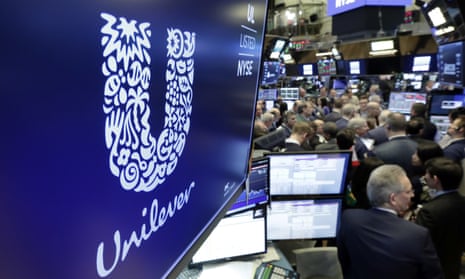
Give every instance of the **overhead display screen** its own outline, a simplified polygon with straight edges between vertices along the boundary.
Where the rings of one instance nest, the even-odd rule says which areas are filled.
[[[331,16],[352,10],[358,8],[365,6],[408,6],[412,5],[411,0],[393,0],[389,1],[381,0],[327,0],[327,16]]]
[[[1,76],[0,125],[3,131],[0,140],[0,263],[0,278],[42,278],[55,279],[110,278],[172,278],[188,263],[203,235],[227,208],[245,180],[248,167],[255,103],[258,85],[267,5],[267,0],[230,1],[222,0],[203,1],[201,6],[195,1],[45,0],[41,1],[5,0],[0,13],[2,47],[0,68]]]

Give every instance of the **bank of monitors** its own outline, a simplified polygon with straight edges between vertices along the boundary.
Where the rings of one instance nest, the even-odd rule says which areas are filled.
[[[287,240],[310,239],[326,239],[335,237],[339,227],[342,203],[342,198],[335,198],[333,199],[303,199],[281,200],[273,200],[268,210],[267,227],[268,240]]]
[[[389,97],[388,110],[394,112],[398,112],[404,114],[409,114],[411,107],[414,103],[421,103],[426,104],[427,98],[427,93],[409,92],[391,92]]]
[[[270,203],[267,212],[267,236],[269,240],[325,239],[334,238],[338,230],[348,168],[351,161],[351,151],[326,151],[270,153],[266,155],[270,160]]]
[[[258,92],[258,100],[276,100],[278,96],[278,89],[276,88],[260,88]]]
[[[342,195],[344,191],[345,180],[347,175],[348,168],[351,158],[351,152],[347,151],[326,151],[324,152],[276,152],[267,154],[270,160],[270,194],[273,196],[284,196],[288,197],[304,195]]]
[[[461,86],[463,86],[464,82],[463,63],[464,65],[464,41],[459,41],[441,45],[438,46],[437,60],[438,62],[438,81],[442,83],[451,84]]]
[[[199,264],[209,262],[216,262],[229,260],[241,257],[259,254],[266,253],[267,249],[267,231],[266,222],[267,216],[265,207],[260,208],[250,209],[246,211],[224,217],[218,224],[196,252],[192,258],[191,264]]]

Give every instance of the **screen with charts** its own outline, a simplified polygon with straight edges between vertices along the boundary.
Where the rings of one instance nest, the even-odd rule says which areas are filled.
[[[192,259],[192,264],[197,264],[216,261],[227,260],[238,257],[264,253],[267,251],[266,240],[266,207],[249,210],[223,218],[213,230],[194,255]]]
[[[263,158],[258,158],[253,160],[251,164],[250,170],[248,174],[246,182],[245,189],[240,195],[235,202],[231,207],[226,215],[241,211],[261,205],[269,202],[269,159],[265,157]]]
[[[301,199],[299,200],[272,200],[268,209],[267,228],[267,236],[268,240],[285,240],[308,239],[323,239],[335,237],[339,226],[342,202],[342,199]]]
[[[421,103],[426,104],[427,98],[427,93],[407,92],[391,92],[389,97],[388,110],[394,112],[398,112],[404,114],[409,114],[411,107],[414,103]]]
[[[323,152],[301,152],[297,153],[287,152],[279,152],[269,153],[270,163],[270,195],[290,196],[303,195],[341,195],[344,190],[345,181],[349,164],[351,159],[351,152],[347,151],[329,151]]]

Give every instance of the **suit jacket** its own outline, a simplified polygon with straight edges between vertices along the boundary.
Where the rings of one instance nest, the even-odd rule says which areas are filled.
[[[387,131],[386,130],[384,126],[379,126],[375,128],[368,131],[367,133],[367,137],[371,138],[375,141],[374,144],[377,145],[388,141]]]
[[[427,229],[390,213],[376,209],[346,209],[342,217],[341,226],[337,237],[338,255],[345,278],[368,279],[388,279],[443,278],[442,270],[429,233]]]
[[[444,152],[444,156],[453,160],[459,163],[460,163],[461,160],[465,158],[465,139],[461,139],[459,140],[452,140],[450,144],[446,146],[443,150]]]
[[[423,205],[423,207],[419,212],[416,219],[417,223],[428,228],[430,232],[444,272],[446,279],[458,279],[460,272],[462,254],[465,249],[465,198],[461,196],[458,192],[454,191],[440,195]]]
[[[347,127],[349,120],[345,118],[340,117],[342,118],[339,119],[335,122],[337,127],[337,129],[338,131],[342,129]]]
[[[375,156],[382,160],[387,164],[397,164],[401,166],[406,172],[409,177],[413,177],[414,169],[412,165],[411,160],[412,155],[416,152],[417,147],[417,143],[406,136],[402,136],[400,137],[395,137],[390,140],[375,147],[374,152]]]

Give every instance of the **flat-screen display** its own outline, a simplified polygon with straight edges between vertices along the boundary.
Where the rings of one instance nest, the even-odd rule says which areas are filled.
[[[95,279],[100,278],[135,278],[139,279],[172,278],[187,265],[195,250],[238,195],[247,173],[266,19],[267,0],[210,0],[201,2],[186,0],[157,1],[79,0],[45,0],[38,2],[6,0],[2,2],[0,21],[2,44],[1,58],[0,125],[2,129],[0,155],[0,278]]]
[[[463,11],[464,11],[463,6],[460,0],[432,0],[422,5],[421,9],[427,22],[430,26],[433,37],[439,45],[450,42],[465,39],[465,27]]]
[[[279,58],[287,43],[287,40],[283,39],[276,39],[273,45],[270,56],[269,58],[272,59],[279,59]]]
[[[224,217],[218,224],[196,252],[192,258],[192,264],[198,264],[207,262],[222,261],[234,259],[234,258],[266,253],[267,249],[267,239],[266,235],[267,231],[266,222],[267,216],[265,207],[248,210],[247,211]]]
[[[278,61],[264,61],[263,64],[263,70],[261,82],[262,85],[267,85],[276,84],[281,76],[281,63]]]
[[[322,59],[317,61],[318,74],[321,75],[336,75],[337,73],[337,64],[335,59],[329,58],[331,59]]]
[[[431,61],[432,59],[430,55],[425,55],[427,56],[414,56],[413,59],[412,67],[411,71],[414,72],[429,72],[431,67]]]
[[[312,63],[307,63],[309,64],[300,64],[300,75],[303,76],[309,76],[318,75],[316,64]]]
[[[442,115],[447,116],[450,110],[458,107],[465,106],[465,94],[450,94],[438,93],[431,95],[430,104],[429,115]]]
[[[438,81],[442,83],[447,83],[462,86],[464,81],[463,65],[464,61],[464,41],[458,41],[450,43],[441,45],[438,46],[437,60],[438,62]]]
[[[351,152],[345,151],[320,151],[316,152],[275,152],[267,154],[270,159],[270,195],[275,196],[322,195],[342,195],[344,191],[348,167],[351,159]]]
[[[231,214],[235,212],[242,211],[247,209],[256,207],[260,205],[267,204],[269,201],[269,159],[265,157],[266,158],[257,158],[252,161],[250,169],[247,178],[245,188],[235,202],[231,207],[227,213],[227,214]]]
[[[366,73],[366,61],[364,60],[348,60],[350,61],[346,61],[346,64],[349,76],[350,75],[365,75]]]
[[[258,100],[276,100],[278,96],[278,89],[276,88],[260,88],[258,92]]]
[[[430,122],[431,122],[436,125],[437,129],[441,136],[445,135],[450,124],[450,121],[448,116],[446,115],[431,115],[429,116]]]
[[[279,93],[280,97],[285,100],[295,100],[299,99],[299,88],[297,87],[282,87],[284,88],[280,88]]]
[[[409,92],[391,92],[389,97],[388,110],[394,112],[398,112],[404,114],[409,114],[412,106],[415,103],[421,103],[426,104],[427,98],[427,93]]]
[[[267,236],[268,240],[287,240],[310,239],[326,239],[335,237],[339,227],[342,203],[342,199],[299,199],[297,200],[272,200],[269,208],[267,212]]]

